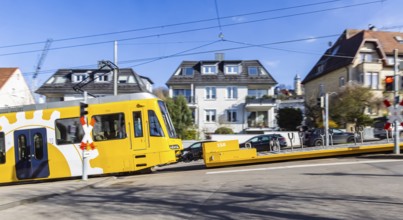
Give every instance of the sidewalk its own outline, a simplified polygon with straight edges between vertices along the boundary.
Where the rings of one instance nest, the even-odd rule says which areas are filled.
[[[56,196],[65,194],[94,186],[115,178],[116,177],[95,177],[93,178],[89,178],[86,182],[80,179],[70,180],[62,180],[46,182],[31,183],[12,185],[0,186],[0,211],[6,209],[25,204],[27,204]]]

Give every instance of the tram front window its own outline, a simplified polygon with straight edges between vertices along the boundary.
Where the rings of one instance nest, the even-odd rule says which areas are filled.
[[[158,102],[164,122],[165,126],[166,127],[170,138],[177,138],[177,135],[171,119],[169,115],[169,113],[165,104],[163,101],[159,100]]]

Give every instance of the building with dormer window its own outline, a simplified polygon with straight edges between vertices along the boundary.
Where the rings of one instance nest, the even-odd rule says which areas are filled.
[[[212,133],[219,127],[226,127],[230,128],[237,133],[261,133],[272,130],[276,125],[274,112],[276,104],[276,100],[272,97],[274,94],[274,86],[278,84],[263,65],[257,60],[223,60],[223,55],[216,55],[216,60],[188,61],[183,61],[175,71],[166,84],[169,90],[169,96],[173,98],[177,97],[181,95],[185,97],[192,112],[195,124],[199,132],[203,136]]]
[[[106,70],[97,71],[97,69],[59,69],[56,73],[49,78],[41,87],[36,90],[36,93],[46,97],[46,102],[65,101],[72,100],[83,99],[83,94],[74,90],[73,87],[79,83],[92,81],[83,87],[82,89],[95,96],[104,96],[113,95],[114,91],[114,87],[113,72]],[[118,90],[118,94],[124,94],[145,91],[152,92],[152,85],[153,83],[149,78],[140,76],[130,68],[119,69],[117,86]]]
[[[385,78],[388,76],[394,76],[394,50],[397,49],[398,53],[398,60],[403,60],[403,33],[397,32],[391,32],[379,31],[372,28],[369,30],[359,30],[349,29],[345,30],[335,43],[326,51],[307,75],[303,81],[306,102],[313,104],[321,94],[332,92],[336,92],[349,83],[353,83],[369,87],[376,97],[386,97],[393,101],[393,92],[385,92]],[[371,116],[375,117],[384,114],[379,105],[379,109],[367,109],[366,113]],[[402,91],[403,87],[403,78],[399,71],[397,74],[399,85],[398,91]]]

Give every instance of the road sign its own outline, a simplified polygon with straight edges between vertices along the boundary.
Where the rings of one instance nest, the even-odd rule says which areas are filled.
[[[388,120],[384,127],[385,130],[389,129],[392,123],[396,121],[399,122],[403,127],[403,118],[401,114],[402,110],[403,103],[403,99],[399,104],[399,105],[395,107],[396,106],[391,105],[391,103],[387,100],[386,99],[383,101],[389,112]]]

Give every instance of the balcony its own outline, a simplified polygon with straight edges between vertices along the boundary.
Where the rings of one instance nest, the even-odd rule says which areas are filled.
[[[246,110],[251,111],[266,111],[276,106],[276,99],[274,98],[266,97],[258,98],[250,97],[246,97],[245,104],[246,104],[245,106]]]

